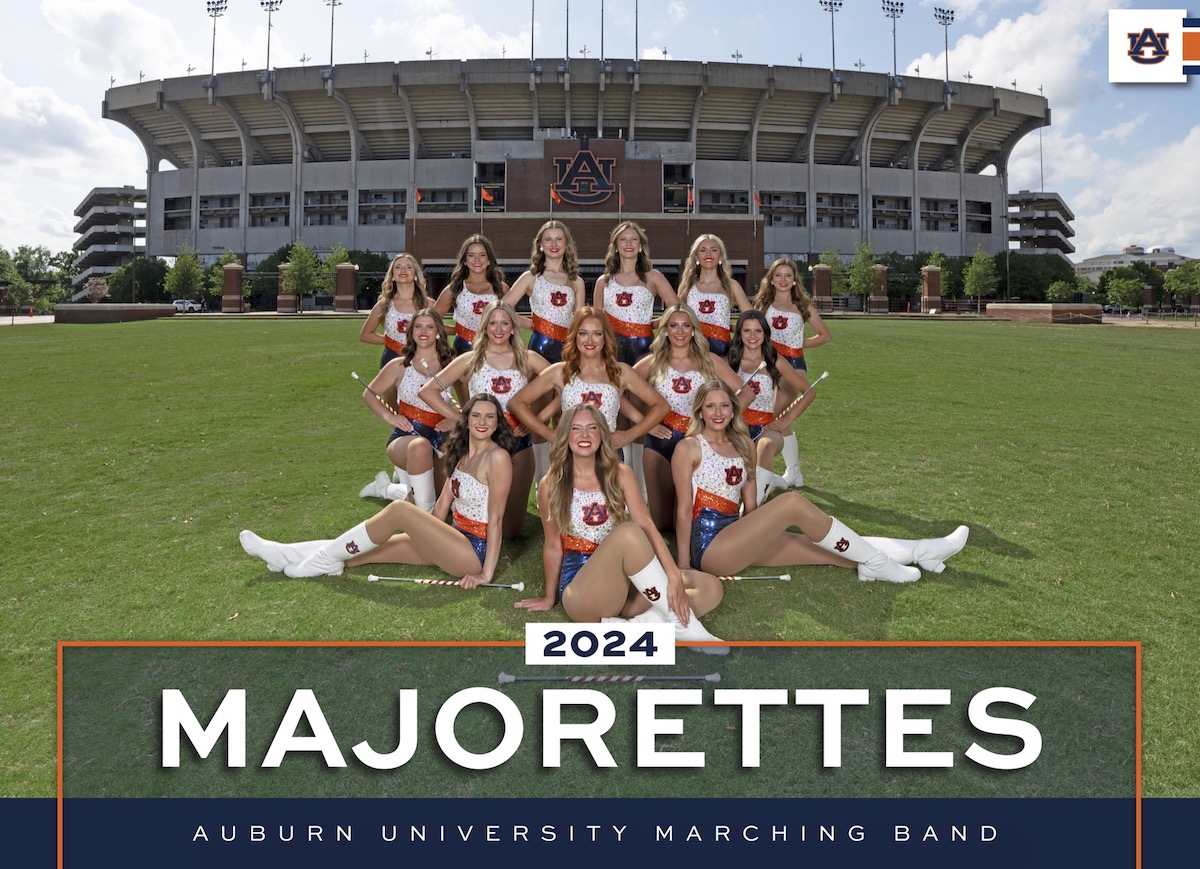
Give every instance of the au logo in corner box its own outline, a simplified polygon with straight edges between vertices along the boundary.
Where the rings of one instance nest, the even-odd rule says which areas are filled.
[[[1122,9],[1109,11],[1109,81],[1115,83],[1185,83],[1189,75],[1200,75],[1200,17],[1189,17],[1185,9]]]

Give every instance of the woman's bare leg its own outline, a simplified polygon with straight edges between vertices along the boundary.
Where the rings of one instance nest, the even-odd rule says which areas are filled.
[[[625,522],[618,525],[599,546],[564,591],[562,597],[563,608],[574,622],[599,622],[601,618],[621,615],[630,601],[631,594],[641,598],[629,583],[628,577],[642,569],[655,557],[652,547],[640,528],[631,522]],[[644,611],[647,607],[641,607],[638,612]]]
[[[528,508],[529,494],[533,479],[535,462],[533,448],[518,452],[512,459],[512,479],[503,522],[503,535],[505,539],[513,539],[520,536]]]
[[[674,513],[676,505],[675,493],[670,464],[664,456],[654,450],[646,449],[643,456],[643,463],[647,494],[647,503],[656,528],[662,531],[674,531]]]

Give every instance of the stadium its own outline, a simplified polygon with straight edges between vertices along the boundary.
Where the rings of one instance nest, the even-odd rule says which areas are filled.
[[[1007,160],[1022,137],[1051,121],[1044,96],[969,82],[797,67],[642,59],[480,59],[373,63],[237,72],[140,82],[107,90],[101,114],[135,132],[147,155],[147,255],[171,256],[187,244],[209,262],[229,247],[250,267],[297,238],[322,253],[338,243],[349,250],[412,251],[425,263],[435,285],[446,274],[463,237],[480,230],[491,238],[510,276],[524,268],[534,230],[552,213],[572,226],[588,283],[600,272],[610,229],[621,218],[636,219],[649,231],[655,263],[672,280],[692,238],[711,231],[725,239],[739,277],[752,285],[779,255],[813,263],[829,247],[848,254],[864,239],[878,252],[938,251],[952,256],[1004,250],[1008,242]]]

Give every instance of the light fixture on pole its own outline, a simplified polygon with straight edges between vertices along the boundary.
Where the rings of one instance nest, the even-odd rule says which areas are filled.
[[[897,52],[896,29],[896,21],[903,14],[904,3],[896,0],[882,0],[882,7],[886,16],[892,19],[893,53],[893,78],[897,77]]]
[[[216,19],[222,16],[228,4],[228,0],[207,0],[206,6],[208,15],[212,17],[213,21],[212,36],[212,64],[210,73],[210,77],[215,75],[215,41]]]
[[[735,63],[740,63],[740,60],[743,56],[739,50],[735,49],[734,53],[731,54],[731,58],[735,60]]]
[[[953,23],[955,15],[954,10],[939,7],[935,7],[934,12],[936,20],[944,27],[945,39],[945,55],[946,71],[945,82],[949,85],[949,66],[948,43],[948,28]]]
[[[267,54],[266,52],[266,70],[269,75],[270,72],[270,48],[272,24],[272,16],[274,11],[278,10],[284,0],[260,0],[260,6],[268,12]]]
[[[342,5],[342,0],[325,0],[326,4],[330,7],[331,11],[330,28],[330,67],[334,67],[334,17],[336,5]]]
[[[836,70],[836,44],[834,22],[834,15],[843,5],[843,0],[820,0],[821,6],[830,13],[831,31],[831,57],[830,80],[830,93],[831,99],[837,99],[840,92],[842,81]]]
[[[843,0],[819,0],[821,6],[830,13],[831,19],[831,73],[836,74],[836,47],[834,23],[834,14],[839,11],[843,4]]]

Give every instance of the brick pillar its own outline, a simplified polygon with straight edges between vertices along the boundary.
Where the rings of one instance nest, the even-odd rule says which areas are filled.
[[[243,291],[244,269],[241,264],[225,264],[223,270],[221,308],[221,313],[241,313],[243,309]]]
[[[867,313],[888,313],[887,280],[888,270],[886,265],[876,264],[874,268],[872,287],[867,302]]]
[[[334,311],[353,312],[357,309],[356,301],[355,278],[357,267],[353,263],[341,263],[336,266],[335,273],[335,288]]]
[[[298,296],[288,293],[285,289],[284,279],[286,272],[290,267],[288,263],[280,263],[278,267],[277,302],[277,313],[284,314],[294,314],[298,312],[299,306],[299,300]]]
[[[813,301],[818,311],[823,313],[833,311],[831,292],[831,268],[824,264],[818,264],[811,267],[813,282]]]
[[[940,292],[940,267],[934,266],[924,266],[922,270],[922,294],[921,303],[923,312],[928,313],[942,306],[942,298]]]

